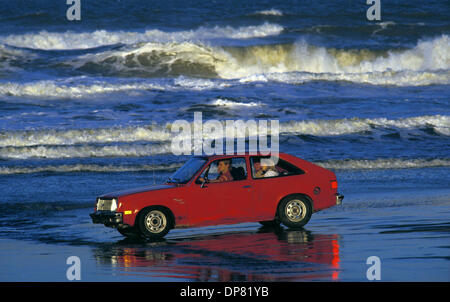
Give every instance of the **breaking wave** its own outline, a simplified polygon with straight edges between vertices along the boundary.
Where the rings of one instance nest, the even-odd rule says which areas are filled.
[[[16,147],[21,147],[43,145],[70,145],[96,143],[129,142],[146,141],[166,141],[170,139],[170,131],[163,126],[152,126],[107,128],[87,129],[55,130],[56,129],[36,130],[26,130],[6,132],[0,132],[0,147],[5,147],[9,146]]]
[[[277,9],[272,8],[272,9],[258,11],[253,14],[255,15],[272,16],[283,16],[283,12]]]
[[[93,32],[86,32],[82,33],[74,32],[53,32],[41,31],[37,33],[32,33],[0,37],[0,43],[6,44],[17,47],[47,50],[59,50],[86,49],[118,44],[133,44],[143,42],[176,42],[198,40],[204,40],[218,38],[243,39],[263,37],[273,35],[277,35],[283,31],[283,27],[276,24],[265,23],[261,25],[249,26],[244,26],[236,28],[229,26],[221,27],[217,26],[210,28],[203,27],[193,30],[168,32],[155,29],[138,32],[97,30]]]
[[[220,98],[214,100],[209,103],[211,105],[222,107],[236,108],[243,107],[256,107],[261,106],[261,104],[256,102],[239,102],[231,100]]]
[[[48,146],[12,147],[4,147],[0,148],[0,158],[7,159],[19,159],[42,158],[52,159],[69,158],[86,158],[109,157],[141,157],[160,154],[171,154],[171,148],[170,144],[157,146],[132,144],[133,145],[110,145],[104,146],[88,145],[74,146],[70,145],[54,146]]]
[[[158,89],[164,90],[180,88],[198,90],[222,88],[232,85],[242,85],[250,82],[271,81],[293,84],[301,84],[312,81],[344,81],[377,85],[416,86],[439,84],[450,84],[450,39],[447,34],[433,39],[419,41],[415,47],[409,49],[393,50],[345,49],[326,48],[312,45],[304,41],[288,44],[255,45],[249,46],[213,46],[206,42],[188,40],[179,41],[175,38],[165,42],[157,41],[132,43],[105,50],[64,58],[59,62],[53,63],[53,68],[67,68],[93,75],[120,77],[163,78],[176,78],[171,82],[140,82],[120,83],[96,82],[83,84],[48,81],[40,81],[19,84],[12,82],[0,83],[0,95],[39,97],[43,96],[58,97],[79,97],[93,94]],[[4,56],[0,61],[5,67],[17,68],[18,57],[23,56],[22,61],[33,56],[22,53],[24,51],[2,46],[0,56]]]
[[[285,133],[293,133],[320,136],[332,136],[341,135],[371,131],[375,129],[397,128],[398,129],[418,129],[428,127],[433,127],[435,131],[443,135],[450,135],[450,116],[434,115],[436,116],[422,116],[396,119],[380,118],[356,118],[332,120],[294,121],[280,124],[280,132]]]
[[[450,166],[450,158],[436,159],[404,159],[391,158],[387,159],[381,159],[373,160],[357,159],[335,160],[317,162],[315,163],[327,169],[342,170],[367,169],[397,169],[418,168],[441,167],[446,167]]]
[[[208,78],[241,79],[248,81],[261,80],[260,74],[266,79],[298,84],[307,81],[323,80],[330,81],[346,81],[379,85],[395,85],[406,86],[438,84],[450,84],[450,36],[444,35],[435,39],[419,41],[414,48],[403,50],[376,51],[365,49],[337,49],[314,46],[302,41],[290,44],[261,45],[241,47],[222,47],[190,42],[150,42],[126,46],[118,50],[110,50],[95,54],[88,54],[66,63],[85,72],[124,76],[139,75],[145,77],[182,75]]]
[[[0,167],[0,175],[19,174],[24,174],[48,172],[55,173],[63,173],[86,172],[106,173],[119,172],[129,172],[162,171],[171,171],[176,169],[182,165],[181,162],[180,164],[160,165],[109,165],[87,164],[71,164],[57,165],[35,166],[28,167],[24,166],[18,166]]]
[[[167,86],[149,82],[143,83],[133,83],[113,84],[105,82],[104,81],[91,84],[79,84],[53,81],[51,80],[42,80],[44,81],[39,81],[21,84],[13,82],[9,82],[0,84],[0,95],[20,97],[40,97],[63,98],[79,98],[93,95],[113,93],[153,90],[163,90],[167,89]]]
[[[181,163],[150,165],[145,164],[129,165],[112,165],[90,164],[69,164],[55,165],[33,166],[0,166],[0,175],[26,174],[37,173],[76,173],[80,172],[93,173],[137,172],[158,172],[162,171],[164,172],[176,170],[183,164]],[[314,162],[314,163],[327,169],[338,170],[363,170],[386,169],[410,169],[421,168],[446,167],[450,166],[450,158],[434,159],[410,159],[388,158],[386,159],[378,159],[374,160],[364,159],[356,159],[334,160]]]
[[[45,145],[55,146],[100,143],[158,142],[168,142],[173,136],[170,123],[162,125],[157,124],[145,126],[138,126],[103,128],[71,129],[60,130],[54,129],[21,130],[0,132],[0,147],[25,147]],[[280,123],[280,134],[298,134],[320,136],[335,136],[358,133],[380,129],[392,128],[403,129],[413,129],[432,128],[441,135],[450,135],[450,116],[440,115],[422,116],[395,119],[381,118],[353,118],[345,119],[292,121]],[[216,99],[213,104],[221,106],[258,106],[258,103],[241,103],[228,100]],[[247,133],[252,136],[258,133]],[[0,154],[6,150],[2,149]]]

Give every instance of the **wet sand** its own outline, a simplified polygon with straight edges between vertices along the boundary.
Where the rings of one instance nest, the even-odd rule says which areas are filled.
[[[310,222],[303,230],[273,229],[263,228],[254,223],[192,229],[172,230],[164,241],[156,242],[140,242],[124,239],[114,230],[91,224],[87,218],[88,209],[77,209],[65,214],[80,218],[79,224],[73,227],[82,233],[89,233],[90,238],[64,242],[42,238],[35,240],[0,239],[0,281],[67,281],[66,272],[69,267],[66,263],[67,256],[78,256],[81,261],[81,281],[367,281],[366,272],[369,267],[366,263],[368,256],[378,256],[381,261],[381,281],[450,281],[450,224],[448,220],[450,213],[449,197],[447,192],[438,192],[427,201],[385,208],[392,201],[377,194],[379,201],[365,204],[362,197],[354,196],[354,200],[337,207],[315,214]]]

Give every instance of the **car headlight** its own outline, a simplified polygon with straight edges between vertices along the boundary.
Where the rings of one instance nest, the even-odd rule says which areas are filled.
[[[116,199],[112,199],[111,202],[111,209],[109,210],[114,211],[117,209],[117,201]]]
[[[116,211],[117,207],[117,200],[116,198],[108,199],[99,198],[97,202],[97,210],[100,211]]]

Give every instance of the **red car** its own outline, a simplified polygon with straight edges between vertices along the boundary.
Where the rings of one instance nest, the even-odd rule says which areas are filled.
[[[94,223],[101,223],[109,227],[115,227],[124,236],[137,236],[149,238],[162,238],[173,228],[192,227],[249,222],[259,222],[264,225],[275,225],[281,223],[290,228],[300,228],[309,221],[313,213],[341,203],[343,198],[337,191],[338,186],[335,174],[331,171],[286,153],[281,153],[275,162],[267,156],[253,155],[196,156],[191,158],[170,177],[165,184],[151,186],[106,194],[98,197],[95,212],[90,215]]]

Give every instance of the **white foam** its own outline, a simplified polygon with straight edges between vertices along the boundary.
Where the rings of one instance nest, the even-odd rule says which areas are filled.
[[[85,49],[122,43],[125,44],[134,44],[140,42],[178,42],[196,40],[202,40],[220,38],[245,39],[273,35],[277,35],[283,30],[282,26],[275,24],[265,23],[261,25],[236,27],[227,26],[223,27],[217,26],[211,28],[201,27],[194,30],[167,32],[156,29],[141,31],[143,32],[97,30],[92,32],[55,32],[41,31],[37,33],[32,33],[16,35],[17,34],[0,37],[0,43],[6,44],[18,47],[47,50],[68,49]]]
[[[67,146],[83,144],[133,143],[140,142],[168,142],[175,136],[171,131],[171,123],[142,126],[120,127],[105,128],[69,129],[64,130],[46,129],[19,131],[6,131],[0,132],[0,147],[14,147],[10,149],[2,149],[0,153],[10,154],[10,157],[19,158],[21,151],[19,147],[36,147],[23,151],[31,156],[40,152],[44,155],[52,150],[51,156],[56,156],[58,149],[54,146]],[[336,136],[363,132],[379,128],[396,128],[400,130],[415,129],[426,127],[432,127],[442,135],[450,135],[450,116],[438,115],[431,116],[420,116],[396,119],[380,118],[357,118],[326,120],[289,121],[280,123],[280,134],[298,134],[320,136]],[[103,150],[109,155],[114,155],[114,151],[115,146],[105,146],[104,149],[92,149],[95,156]],[[244,103],[236,104],[228,100],[227,106],[240,106],[244,105],[259,106],[259,104]],[[86,154],[90,150],[78,146],[72,151]],[[140,153],[146,155],[150,146],[141,147],[137,146],[137,150],[145,150]],[[259,133],[248,133],[249,136],[255,136]],[[41,149],[37,147],[47,145],[46,149]],[[124,153],[130,154],[134,151],[124,151]],[[123,146],[118,148],[118,155]]]
[[[445,129],[450,129],[450,116],[434,115],[436,116],[422,116],[396,119],[380,118],[357,118],[330,120],[319,120],[297,121],[288,122],[280,124],[280,133],[293,133],[320,136],[333,136],[349,134],[368,131],[375,127],[385,128],[390,127],[394,127],[400,129],[412,129],[431,126],[441,130],[441,133],[445,135]]]
[[[296,72],[297,82],[313,80],[344,80],[356,82],[365,82],[377,84],[399,84],[403,85],[412,84],[449,83],[450,53],[450,40],[448,34],[433,39],[420,41],[414,48],[406,50],[392,51],[383,54],[367,50],[339,50],[313,46],[304,41],[299,41],[292,47],[283,47],[283,45],[251,47],[240,53],[223,53],[226,58],[227,64],[217,64],[216,69],[221,78],[246,78],[248,82],[256,75],[278,74],[283,73]],[[287,77],[287,81],[294,82],[291,77]],[[256,77],[255,81],[260,81],[260,77]],[[282,76],[277,80],[283,80]]]
[[[87,164],[72,164],[56,165],[34,166],[30,167],[16,166],[8,166],[0,167],[0,175],[20,174],[24,174],[45,172],[62,173],[85,172],[108,173],[121,172],[125,172],[160,171],[160,170],[169,171],[176,169],[182,165],[177,163],[178,164],[162,165],[109,165]]]
[[[211,105],[217,106],[234,108],[237,107],[256,107],[261,106],[261,104],[256,102],[248,102],[248,103],[232,101],[232,100],[218,98],[210,102]]]
[[[179,87],[185,89],[195,90],[198,91],[216,89],[221,89],[229,87],[233,84],[230,83],[221,81],[206,79],[193,78],[182,76],[180,76],[174,79],[174,83],[175,87]]]
[[[0,158],[7,159],[19,159],[42,158],[54,159],[67,158],[86,158],[109,157],[141,157],[162,154],[171,154],[171,148],[169,144],[155,146],[149,145],[144,145],[133,144],[129,145],[96,146],[91,145],[73,146],[43,146],[21,147],[2,147],[0,153]]]
[[[258,11],[254,13],[257,15],[275,16],[283,16],[283,12],[277,9],[272,8],[272,9]]]
[[[448,71],[436,71],[438,72],[428,71],[419,72],[411,71],[391,71],[379,72],[357,73],[339,73],[335,74],[329,73],[302,73],[298,72],[290,73],[274,73],[266,75],[265,76],[268,80],[291,84],[301,84],[313,81],[344,81],[358,83],[362,83],[374,85],[416,86],[423,86],[436,84],[445,85],[450,84],[450,70]],[[248,82],[252,81],[250,78]]]
[[[21,147],[43,145],[71,145],[95,143],[109,143],[126,142],[149,141],[168,141],[170,138],[170,133],[165,126],[152,125],[150,126],[128,127],[102,128],[92,129],[72,129],[64,130],[48,129],[38,130],[16,131],[6,132],[0,133],[0,147],[12,146],[15,147]]]
[[[398,169],[419,168],[442,167],[446,167],[450,166],[450,158],[432,159],[408,159],[388,158],[386,159],[369,160],[363,159],[330,160],[329,161],[315,162],[317,164],[325,168],[330,169],[342,170],[365,169]]]
[[[0,84],[0,95],[14,96],[19,97],[30,97],[73,98],[80,98],[93,95],[124,92],[127,93],[133,93],[134,91],[153,90],[164,90],[171,87],[166,85],[161,85],[155,82],[146,82],[124,83],[113,84],[105,82],[97,82],[94,84],[80,84],[61,82],[53,80],[45,80],[39,81],[23,83],[8,82]]]
[[[44,81],[16,86],[12,83],[0,85],[0,93],[14,95],[62,95],[78,97],[78,95],[138,89],[173,89],[177,87],[195,90],[223,88],[231,85],[258,82],[276,81],[292,84],[300,84],[311,81],[345,81],[381,85],[413,86],[439,84],[450,84],[450,40],[448,34],[432,39],[421,41],[412,49],[382,52],[366,50],[339,50],[313,46],[301,40],[293,45],[266,45],[242,47],[226,47],[212,46],[198,42],[187,41],[179,42],[146,42],[97,53],[86,54],[64,62],[76,69],[96,66],[108,74],[152,76],[162,77],[181,74],[185,75],[174,79],[174,85],[143,84],[115,85],[104,83],[97,85],[63,85]],[[190,75],[204,78],[189,78]],[[230,81],[238,78],[239,82]]]
[[[138,165],[110,165],[88,164],[70,164],[54,165],[32,166],[0,166],[0,175],[23,174],[47,172],[58,173],[88,172],[97,173],[132,172],[170,171],[180,167],[182,163],[175,163],[167,165],[150,165],[146,164]],[[450,158],[432,159],[411,159],[387,158],[385,159],[368,160],[366,159],[351,159],[339,160],[319,161],[314,163],[327,169],[338,170],[364,170],[387,169],[414,169],[421,168],[450,167]]]

